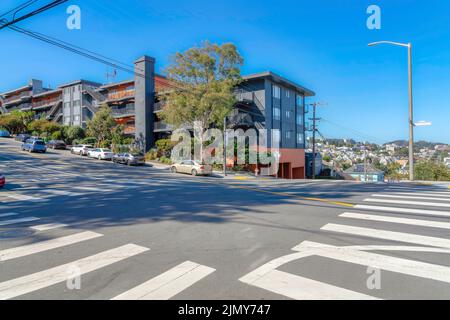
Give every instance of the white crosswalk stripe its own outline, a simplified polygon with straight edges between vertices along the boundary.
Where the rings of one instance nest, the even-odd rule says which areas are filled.
[[[129,244],[116,248],[62,265],[46,270],[0,283],[0,300],[5,300],[10,299],[48,287],[68,280],[68,270],[75,265],[81,271],[81,275],[94,271],[147,251],[150,249],[133,244]]]
[[[62,247],[89,240],[97,238],[103,235],[93,232],[87,231],[85,232],[79,233],[63,237],[40,242],[35,243],[19,247],[2,250],[0,250],[0,262],[14,259],[50,250]]]
[[[40,218],[34,217],[24,217],[26,218],[21,218],[9,220],[4,220],[0,221],[0,226],[4,226],[18,224],[23,223],[36,221],[41,219]]]
[[[321,228],[321,230],[347,234],[372,238],[376,238],[384,240],[389,240],[393,241],[417,244],[425,246],[431,246],[445,248],[450,248],[450,239],[441,238],[425,236],[407,233],[395,232],[376,229],[357,227],[344,225],[334,224],[328,224]]]
[[[429,196],[441,198],[445,198],[449,197],[450,199],[450,193],[443,194],[437,193],[428,193],[422,192],[418,193],[414,192],[395,192],[391,194],[393,195],[397,195],[414,196]]]
[[[450,204],[444,203],[426,202],[412,201],[396,200],[376,199],[372,199],[371,198],[363,200],[366,202],[380,203],[397,204],[401,204],[419,206],[443,207],[447,207],[450,208]]]
[[[434,197],[416,196],[410,196],[398,195],[392,194],[394,195],[379,194],[375,194],[371,196],[373,197],[380,198],[385,198],[404,199],[409,199],[414,200],[412,199],[422,200],[426,200],[445,201],[450,201],[450,198],[438,198]]]
[[[171,298],[197,282],[214,272],[215,269],[192,262],[187,261],[156,277],[128,291],[113,298],[113,300],[166,300]]]
[[[396,213],[417,214],[424,215],[441,216],[450,217],[450,212],[434,210],[420,209],[407,208],[393,207],[377,206],[369,205],[357,205],[352,208],[359,209],[361,209],[373,211],[379,211]]]
[[[67,225],[65,224],[56,223],[53,223],[49,224],[45,224],[33,226],[30,228],[37,231],[47,231],[55,229],[67,227]]]
[[[403,218],[392,217],[376,215],[372,215],[360,213],[346,212],[348,213],[341,214],[340,217],[370,221],[385,222],[399,224],[411,225],[429,227],[435,228],[450,229],[450,222],[444,222],[424,220]]]

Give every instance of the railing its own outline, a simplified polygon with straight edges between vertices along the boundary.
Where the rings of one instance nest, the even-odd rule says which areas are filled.
[[[113,107],[112,110],[111,108],[113,116],[135,115],[135,106],[133,105],[131,106],[127,106],[124,108],[119,108]]]
[[[6,104],[15,101],[19,100],[24,97],[31,97],[31,91],[27,91],[29,92],[23,92],[17,95],[3,99],[3,103]]]
[[[154,125],[154,130],[157,131],[171,131],[175,128],[174,127],[165,123],[161,121],[159,122],[155,122]]]
[[[124,90],[126,91],[122,91],[111,93],[110,92],[107,96],[107,100],[117,100],[130,97],[134,97],[135,93],[135,90]]]
[[[32,104],[33,108],[37,108],[45,106],[52,106],[61,102],[61,99],[53,99],[51,100],[46,100],[38,102],[33,102]]]
[[[162,101],[155,103],[154,106],[154,112],[158,112],[163,110],[165,105],[166,105],[166,102]]]
[[[245,101],[251,101],[262,111],[266,110],[265,109],[265,107],[263,104],[258,98],[254,91],[247,91],[243,89],[236,89],[234,92],[237,100],[242,102]]]

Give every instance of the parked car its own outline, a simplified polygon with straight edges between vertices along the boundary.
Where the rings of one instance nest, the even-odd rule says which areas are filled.
[[[16,141],[19,141],[23,143],[27,141],[27,140],[31,138],[31,135],[27,134],[18,134],[15,138]]]
[[[171,172],[174,173],[185,173],[190,174],[194,176],[201,175],[211,175],[212,173],[212,166],[208,165],[204,165],[199,163],[195,161],[187,160],[189,161],[183,161],[179,163],[175,164],[171,166]]]
[[[95,158],[99,160],[112,160],[113,156],[114,155],[112,151],[108,149],[98,148],[87,151],[89,152],[88,153],[88,157],[93,158]]]
[[[66,150],[67,146],[64,141],[58,140],[52,140],[47,143],[47,147],[49,148],[62,150]]]
[[[145,158],[143,154],[141,153],[121,153],[113,156],[112,160],[115,164],[116,163],[126,164],[130,166],[133,165],[145,165]]]
[[[23,151],[34,152],[38,152],[45,153],[47,150],[45,142],[43,140],[35,139],[29,139],[24,143],[23,143],[21,148]]]
[[[0,188],[4,187],[5,183],[6,185],[6,180],[4,176],[0,173]]]
[[[11,136],[9,132],[10,131],[4,130],[0,130],[0,137],[6,138],[10,138]]]
[[[93,149],[93,146],[89,145],[76,145],[71,148],[71,153],[73,154],[77,154],[83,156],[87,156],[89,150]]]

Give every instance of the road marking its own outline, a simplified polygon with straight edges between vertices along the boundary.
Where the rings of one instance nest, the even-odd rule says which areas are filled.
[[[443,198],[430,197],[418,196],[413,196],[395,195],[376,194],[373,194],[372,197],[386,198],[403,199],[408,199],[427,200],[446,201],[450,201],[450,197],[449,199]]]
[[[376,211],[395,212],[404,213],[421,214],[426,215],[443,216],[450,217],[450,212],[442,211],[431,210],[417,209],[402,208],[394,207],[374,206],[370,205],[357,205],[353,208],[358,209],[362,209]]]
[[[14,216],[18,215],[18,213],[7,213],[3,214],[0,214],[0,218]]]
[[[12,193],[4,193],[3,195],[8,198],[11,198],[15,200],[24,201],[35,201],[44,200],[41,198],[39,198],[25,195]]]
[[[388,191],[401,192],[411,192],[418,193],[416,192],[423,193],[441,194],[444,195],[450,195],[450,192],[444,190],[438,191],[427,190],[421,189],[403,188],[395,188],[389,187],[391,188],[385,189]]]
[[[345,218],[358,219],[363,220],[383,222],[411,225],[422,226],[427,227],[447,229],[450,229],[450,223],[446,222],[442,222],[425,220],[413,219],[401,218],[382,216],[376,215],[372,215],[360,213],[351,213],[347,212],[339,216]]]
[[[280,271],[276,270],[272,270],[261,278],[251,284],[251,285],[297,300],[357,300],[379,300],[377,298],[360,293],[317,281]]]
[[[55,229],[67,227],[67,225],[65,224],[54,223],[50,224],[47,224],[39,225],[31,227],[31,229],[42,232],[42,231],[46,231]]]
[[[450,267],[438,265],[417,261],[400,258],[373,253],[355,250],[351,248],[343,247],[339,247],[306,241],[295,248],[296,251],[305,251],[315,255],[332,259],[365,266],[369,267],[378,268],[388,271],[403,274],[450,283]]]
[[[438,197],[442,197],[447,198],[445,197],[450,197],[450,193],[441,194],[439,193],[431,193],[419,192],[421,193],[415,192],[396,192],[392,194],[395,195],[405,195],[409,196],[413,195],[418,196],[429,196]]]
[[[450,208],[450,204],[443,203],[427,202],[411,201],[395,200],[375,199],[365,199],[364,202],[386,203],[393,204],[403,204],[408,205],[427,206],[442,207],[446,207]]]
[[[34,217],[24,217],[26,218],[22,218],[10,220],[0,221],[0,226],[3,226],[15,224],[29,222],[40,220],[40,218]]]
[[[89,240],[103,236],[104,235],[93,232],[88,231],[86,232],[79,233],[72,235],[63,237],[40,242],[32,244],[19,247],[2,250],[0,250],[0,261],[5,261],[46,251],[62,247],[67,246],[80,242]]]
[[[430,246],[444,248],[450,248],[450,239],[439,238],[435,237],[416,235],[417,234],[404,233],[388,231],[383,230],[351,226],[334,224],[328,224],[321,228],[321,230],[367,237],[386,240],[417,244],[425,246]]]
[[[192,262],[187,261],[152,279],[128,291],[113,298],[113,300],[167,300],[173,297],[215,271],[215,269]]]
[[[47,189],[43,189],[45,190],[39,190],[44,193],[57,195],[66,196],[80,196],[84,195],[81,193],[77,193],[61,190]]]
[[[148,248],[143,247],[132,244],[127,245],[103,252],[89,257],[74,261],[70,263],[62,265],[36,273],[0,283],[0,300],[5,300],[13,298],[44,288],[54,285],[67,280],[69,275],[68,272],[72,266],[77,266],[81,271],[81,275],[88,273],[139,254],[148,251]]]

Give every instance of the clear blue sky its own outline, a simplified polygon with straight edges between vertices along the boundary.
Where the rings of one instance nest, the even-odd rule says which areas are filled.
[[[329,104],[320,110],[319,116],[341,126],[337,126],[326,122],[321,123],[321,131],[328,138],[345,137],[381,143],[396,139],[408,138],[407,55],[405,48],[386,46],[368,48],[367,43],[383,39],[402,42],[410,41],[414,44],[415,110],[416,120],[433,121],[433,127],[416,128],[416,138],[450,144],[450,1],[434,0],[314,0],[225,0],[155,1],[133,0],[72,0],[67,4],[18,24],[23,27],[42,32],[129,63],[145,53],[157,58],[157,68],[161,73],[172,55],[207,40],[215,42],[235,42],[245,59],[244,73],[271,70],[315,91],[318,96],[312,101],[322,101]],[[0,92],[22,85],[31,78],[43,79],[45,83],[53,86],[79,78],[105,82],[106,66],[97,63],[9,30],[0,30]],[[72,32],[66,28],[66,9],[69,4],[78,4],[82,10],[82,30]],[[378,4],[382,10],[382,29],[374,31],[366,28],[366,9],[371,4]],[[19,4],[25,0],[1,0],[0,14]],[[129,74],[120,71],[118,80],[130,78]]]

